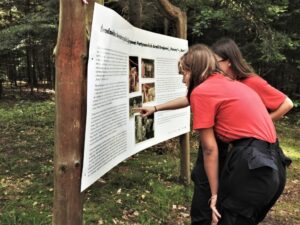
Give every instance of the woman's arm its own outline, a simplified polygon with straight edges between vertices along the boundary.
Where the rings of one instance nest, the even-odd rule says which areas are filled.
[[[216,195],[218,191],[218,147],[215,138],[213,128],[206,128],[204,129],[200,129],[198,130],[201,144],[203,153],[204,165],[205,170],[208,178],[211,190],[211,195]]]
[[[276,121],[280,119],[288,112],[293,108],[293,103],[290,98],[286,97],[286,98],[282,104],[275,110],[271,112],[270,113],[271,119],[274,121]]]
[[[169,110],[183,108],[189,106],[189,102],[187,97],[185,96],[181,97],[179,97],[173,100],[155,106],[143,107],[136,109],[137,110],[143,115],[141,116],[147,116],[152,114],[157,111]]]
[[[266,107],[270,112],[271,120],[276,121],[283,117],[288,111],[292,109],[293,105],[292,101],[285,94],[279,90],[270,85],[267,81],[257,75],[253,75],[255,76],[250,76],[242,81],[241,82],[245,84],[251,88],[259,95],[263,102]]]
[[[179,97],[173,100],[169,101],[165,103],[160,104],[156,106],[157,111],[159,111],[175,109],[183,108],[189,106],[189,102],[187,97],[185,96],[181,97]]]
[[[204,129],[200,129],[198,130],[203,153],[204,165],[205,171],[208,178],[209,183],[211,191],[211,201],[210,206],[212,210],[212,218],[214,222],[218,222],[218,220],[221,216],[217,210],[216,207],[218,188],[218,148],[214,133],[213,128],[206,128]]]

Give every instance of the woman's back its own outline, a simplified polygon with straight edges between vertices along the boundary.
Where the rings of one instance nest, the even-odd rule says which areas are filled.
[[[276,142],[276,134],[274,126],[264,105],[257,93],[250,88],[238,81],[231,80],[221,74],[214,74],[194,89],[191,95],[191,104],[194,115],[194,129],[206,128],[213,127],[218,136],[224,141],[229,142],[239,139],[252,137],[272,143]]]
[[[275,88],[273,87],[266,81],[264,79],[257,75],[253,74],[254,75],[250,75],[246,78],[240,81],[251,88],[252,89],[260,96],[267,109],[271,111],[275,110],[283,103],[287,96]]]

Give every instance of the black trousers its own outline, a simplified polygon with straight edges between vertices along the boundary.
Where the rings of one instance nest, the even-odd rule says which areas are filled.
[[[264,219],[267,213],[279,197],[284,189],[286,177],[285,165],[290,163],[283,153],[278,144],[269,144],[265,142],[254,139],[243,139],[233,143],[233,147],[226,157],[227,151],[226,145],[219,145],[220,177],[220,183],[218,201],[218,207],[222,216],[219,225],[240,225],[257,224]],[[200,149],[197,162],[192,174],[192,178],[195,184],[194,196],[192,202],[191,213],[192,225],[211,225],[211,211],[209,207],[208,200],[211,194],[208,181],[204,170],[202,152]]]
[[[191,207],[191,219],[192,225],[211,225],[211,216],[212,216],[208,201],[211,196],[211,193],[209,184],[204,167],[202,150],[200,144],[198,153],[197,160],[192,172],[191,177],[194,183],[194,190]],[[218,139],[217,138],[217,142],[219,151],[219,174],[221,174],[226,158],[228,150],[229,144],[225,143]]]

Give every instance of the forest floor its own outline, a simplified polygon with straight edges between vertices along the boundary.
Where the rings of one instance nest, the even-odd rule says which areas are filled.
[[[52,97],[42,101],[35,97],[30,100],[22,97],[10,97],[4,96],[0,103],[0,225],[50,225],[52,220],[53,176],[54,132],[55,104]],[[84,225],[97,225],[101,224],[108,225],[118,224],[133,225],[184,225],[190,223],[189,211],[193,188],[193,184],[184,187],[179,181],[180,153],[178,139],[174,138],[143,151],[131,157],[114,168],[85,191],[85,201],[83,215]],[[266,217],[262,225],[300,225],[300,113],[294,112],[276,124],[277,129],[281,144],[286,154],[292,158],[293,162],[289,168],[286,188],[279,200]],[[195,162],[198,147],[196,134],[191,133],[191,162]]]

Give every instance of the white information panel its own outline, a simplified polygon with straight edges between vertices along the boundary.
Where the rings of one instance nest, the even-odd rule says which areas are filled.
[[[179,59],[188,49],[188,44],[186,40],[158,34],[134,27],[114,11],[96,3],[94,10],[88,62],[87,115],[84,152],[84,158],[81,185],[81,191],[84,190],[112,168],[130,156],[140,151],[158,143],[190,131],[190,108],[188,107],[182,109],[158,112],[151,116],[143,118],[132,109],[142,106],[152,106],[186,95],[187,91],[186,87],[182,82],[182,76],[178,74],[177,64]]]

